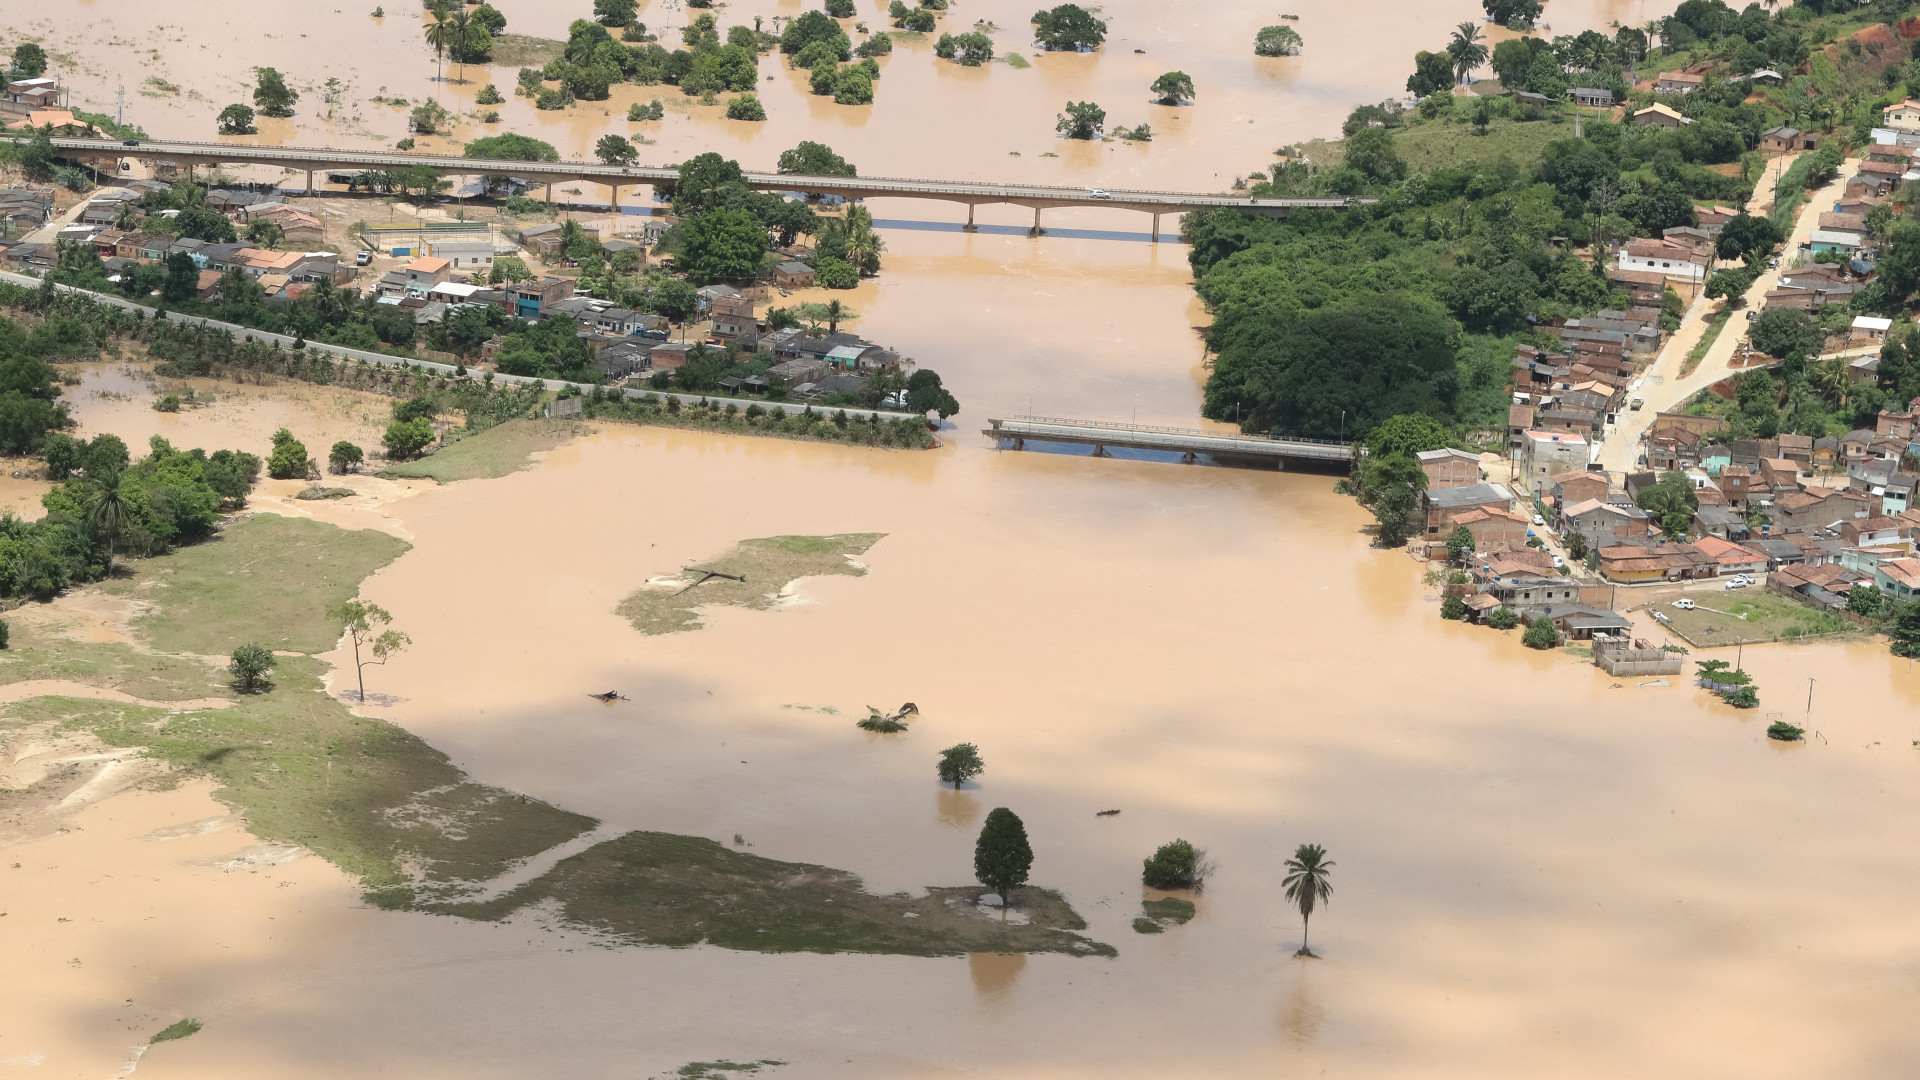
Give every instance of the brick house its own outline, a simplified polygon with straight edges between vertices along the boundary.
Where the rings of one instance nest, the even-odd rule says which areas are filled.
[[[1566,507],[1559,513],[1559,531],[1564,535],[1579,534],[1585,537],[1590,548],[1608,546],[1622,540],[1643,538],[1649,535],[1649,515],[1636,506],[1613,505],[1598,499],[1589,499]]]
[[[1563,508],[1589,501],[1606,502],[1611,489],[1610,480],[1606,473],[1582,470],[1571,470],[1551,476],[1551,491],[1556,505]]]
[[[1528,519],[1516,513],[1491,505],[1476,507],[1454,515],[1452,521],[1454,528],[1466,527],[1474,539],[1474,548],[1476,552],[1493,550],[1496,546],[1524,546],[1529,523]]]
[[[1459,449],[1447,448],[1415,454],[1426,477],[1428,490],[1469,486],[1480,483],[1481,477],[1481,463],[1478,456]]]
[[[743,348],[751,349],[757,344],[758,328],[753,302],[745,296],[717,296],[710,304],[711,336],[723,343],[739,341]]]
[[[779,263],[774,269],[774,282],[777,287],[784,289],[804,288],[813,286],[814,280],[814,269],[806,264],[795,261]]]
[[[1430,490],[1424,493],[1428,538],[1444,540],[1455,530],[1454,516],[1478,508],[1492,508],[1509,511],[1514,497],[1505,486],[1495,483],[1483,483],[1467,486]]]

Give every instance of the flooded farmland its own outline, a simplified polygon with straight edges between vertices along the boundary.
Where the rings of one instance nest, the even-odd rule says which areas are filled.
[[[692,1062],[762,1063],[765,1077],[1138,1078],[1193,1075],[1506,1078],[1912,1076],[1920,1057],[1920,931],[1915,922],[1919,672],[1875,643],[1757,646],[1750,670],[1774,711],[1807,724],[1806,745],[1769,743],[1765,720],[1687,686],[1617,684],[1579,657],[1437,618],[1415,561],[1368,547],[1364,514],[1323,476],[996,450],[976,433],[986,419],[1020,412],[1194,424],[1204,372],[1183,249],[1175,244],[891,228],[886,271],[852,296],[859,331],[937,368],[965,405],[935,452],[883,451],[602,424],[519,473],[443,486],[346,477],[358,495],[317,509],[287,499],[298,481],[263,483],[253,507],[392,533],[413,546],[363,587],[415,644],[377,674],[375,715],[422,737],[478,780],[627,828],[704,836],[766,857],[846,868],[881,893],[970,881],[973,836],[991,808],[1014,807],[1034,838],[1034,883],[1060,890],[1117,956],[880,956],[624,946],[533,909],[498,923],[370,908],[348,876],[321,859],[262,843],[203,780],[80,799],[59,830],[0,851],[0,1076],[653,1078]],[[764,132],[683,104],[653,134],[662,161],[716,147],[760,167],[801,137],[825,140],[870,173],[1207,188],[1268,161],[1276,145],[1331,133],[1353,103],[1397,95],[1412,50],[1436,46],[1469,5],[1321,4],[1298,8],[1306,55],[1257,61],[1243,45],[1275,11],[1111,5],[1108,51],[967,72],[933,61],[929,45],[895,51],[872,108],[825,105],[771,61]],[[114,58],[157,47],[179,97],[139,99],[149,133],[205,138],[250,63],[417,99],[436,89],[412,4],[292,15],[215,2],[170,11],[85,0],[42,16],[50,50],[78,56],[77,95],[111,101]],[[383,399],[289,382],[226,388],[212,407],[162,416],[144,405],[144,377],[103,363],[69,391],[83,433],[259,450],[272,429],[374,442]],[[859,559],[867,574],[803,579],[769,611],[712,607],[696,631],[645,637],[614,610],[633,591],[750,537],[884,533]],[[1141,935],[1139,861],[1175,836],[1204,845],[1219,864],[1191,923]],[[1061,101],[1087,96],[1167,132],[1148,146],[1098,144],[1043,158]],[[1303,841],[1326,844],[1337,864],[1332,901],[1312,923],[1318,961],[1294,959],[1301,926],[1280,895],[1284,859]],[[372,146],[398,137],[400,113],[364,102],[348,120],[303,115],[261,138]],[[615,117],[504,106],[505,124],[582,155],[603,131],[629,129]],[[1202,97],[1178,122],[1143,101],[1151,75],[1176,66],[1195,74]],[[1657,5],[1556,3],[1557,31],[1661,15]],[[556,37],[584,9],[501,1],[512,31]],[[988,771],[957,792],[935,780],[937,750],[975,742]],[[900,736],[861,732],[854,719],[911,700],[922,716]],[[945,19],[1024,26],[1025,9],[961,3]],[[1141,218],[1081,210],[1063,227],[1141,232]],[[939,204],[881,203],[880,219],[957,220]],[[102,605],[77,596],[38,611],[90,628]],[[206,1024],[193,1038],[146,1047],[152,1033],[189,1015]],[[722,8],[722,24],[802,9],[785,3]],[[655,29],[687,14],[653,5],[640,13]]]

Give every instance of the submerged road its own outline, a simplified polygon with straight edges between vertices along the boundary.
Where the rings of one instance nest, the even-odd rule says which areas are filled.
[[[581,161],[533,162],[324,148],[171,141],[140,141],[136,145],[113,140],[55,138],[52,145],[63,153],[95,159],[134,158],[186,167],[243,164],[275,165],[307,173],[307,191],[317,193],[312,174],[334,170],[393,172],[422,164],[448,175],[510,177],[547,185],[549,202],[553,183],[583,181],[609,186],[616,206],[620,187],[669,185],[679,180],[676,166],[619,166]],[[881,197],[926,199],[967,204],[971,227],[974,206],[1007,203],[1034,209],[1036,230],[1041,209],[1075,206],[1117,207],[1152,214],[1156,240],[1160,215],[1226,208],[1263,216],[1283,216],[1297,209],[1342,209],[1371,200],[1345,198],[1279,199],[1196,193],[1015,184],[958,180],[808,176],[746,171],[742,179],[751,189],[864,199]]]

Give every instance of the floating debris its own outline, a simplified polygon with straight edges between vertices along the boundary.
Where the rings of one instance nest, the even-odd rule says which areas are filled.
[[[621,694],[617,691],[609,691],[602,693],[589,693],[587,696],[605,703],[611,703],[615,701],[625,701],[630,699]]]

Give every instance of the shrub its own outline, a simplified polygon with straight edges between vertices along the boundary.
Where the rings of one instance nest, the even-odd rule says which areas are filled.
[[[334,444],[330,451],[329,460],[331,471],[338,474],[354,471],[364,461],[364,453],[356,444],[342,440]]]
[[[312,465],[303,444],[295,439],[287,429],[281,427],[272,437],[273,448],[267,463],[268,476],[274,479],[305,479]]]
[[[852,265],[844,260],[828,256],[820,258],[816,266],[815,281],[820,287],[832,289],[852,289],[858,285],[858,273]]]
[[[863,42],[854,50],[856,55],[866,58],[873,58],[890,54],[893,49],[892,37],[884,32],[873,36]]]
[[[1440,612],[1441,617],[1446,620],[1459,620],[1465,616],[1467,609],[1463,599],[1455,595],[1447,595],[1441,603]]]
[[[1725,691],[1719,692],[1722,701],[1736,708],[1756,708],[1758,704],[1757,690],[1752,686],[1748,685]],[[1797,738],[1798,728],[1794,728]]]
[[[494,84],[490,82],[483,87],[476,97],[476,104],[483,105],[496,105],[504,102],[504,98]]]
[[[182,401],[178,395],[168,394],[156,400],[153,406],[154,410],[167,413],[176,413],[180,411]]]
[[[1495,629],[1504,630],[1510,630],[1518,626],[1518,617],[1516,613],[1509,609],[1503,607],[1493,610],[1487,617],[1487,624]]]
[[[229,668],[233,676],[233,687],[237,692],[245,694],[261,693],[272,686],[264,677],[275,665],[273,654],[263,646],[253,643],[248,643],[235,648],[231,654]]]
[[[1768,738],[1778,741],[1800,741],[1804,735],[1804,728],[1782,721],[1774,721],[1768,728],[1766,733]]]
[[[855,5],[853,0],[826,0],[825,5],[826,12],[829,16],[837,19],[854,17],[855,13]]]
[[[1557,647],[1560,641],[1560,634],[1551,621],[1541,618],[1531,623],[1523,636],[1523,643],[1526,647],[1543,650]]]
[[[10,629],[8,625],[4,620],[0,620],[0,649],[4,649],[8,648]]]
[[[1135,932],[1143,934],[1156,934],[1163,933],[1165,928],[1160,922],[1143,916],[1134,918],[1132,926]]]
[[[1143,861],[1143,883],[1149,887],[1165,889],[1185,888],[1200,890],[1213,868],[1204,851],[1182,838],[1160,846],[1153,855]]]
[[[435,439],[434,432],[430,421],[422,418],[407,420],[398,420],[390,424],[382,438],[390,457],[397,460],[404,460],[415,456]]]
[[[726,115],[728,119],[748,121],[765,121],[766,113],[761,102],[755,94],[747,93],[733,99],[727,104]]]

